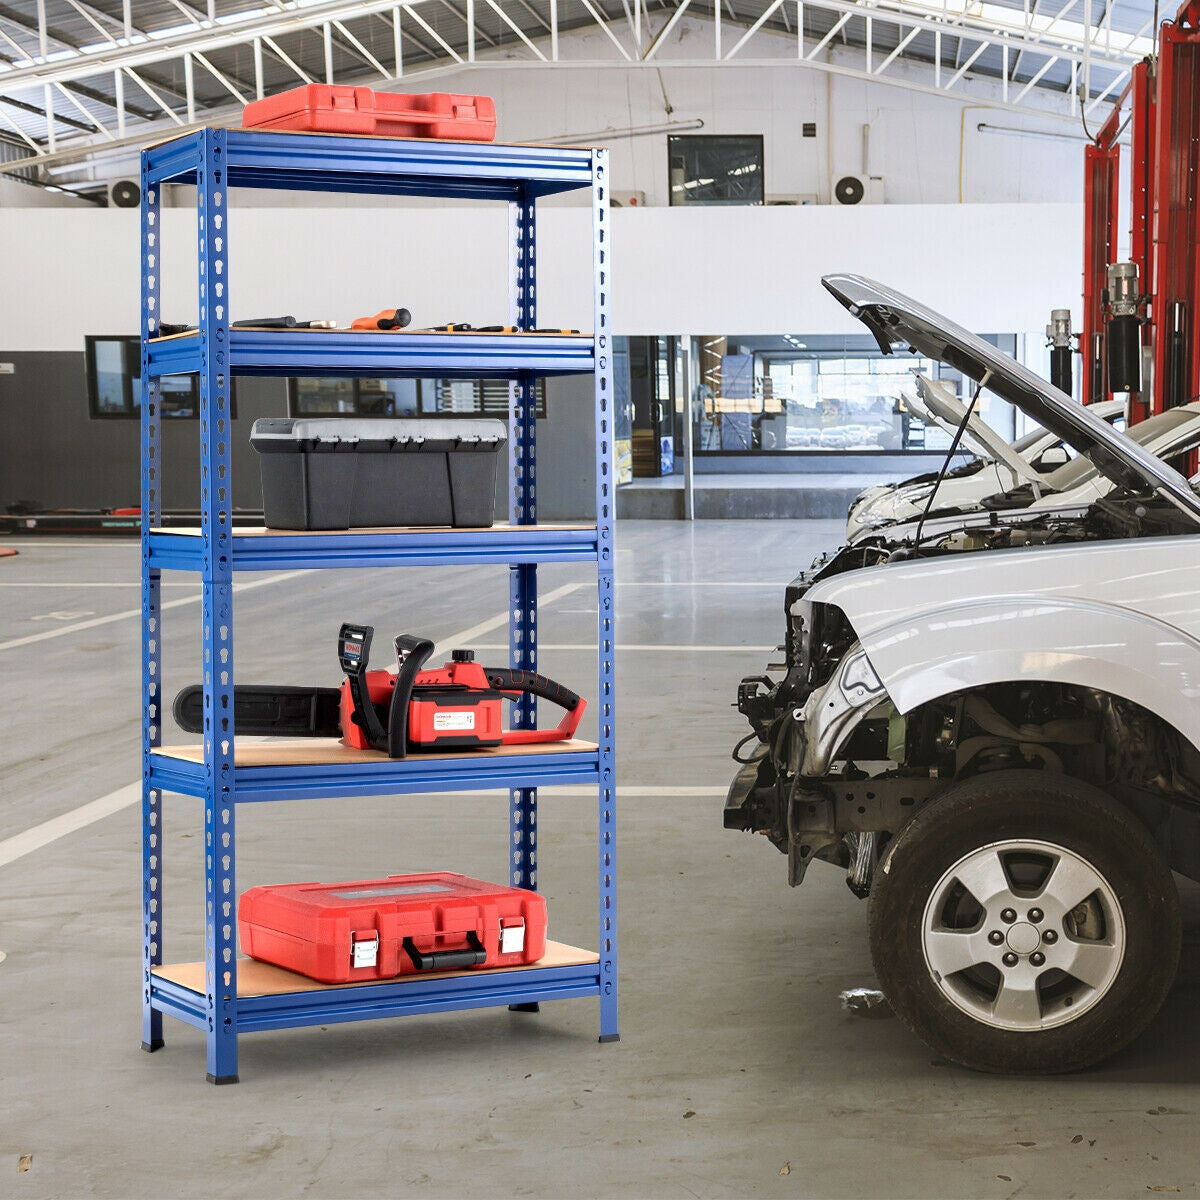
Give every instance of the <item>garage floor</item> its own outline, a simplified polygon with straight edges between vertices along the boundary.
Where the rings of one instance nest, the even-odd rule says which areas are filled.
[[[622,1042],[598,1046],[595,1001],[559,1001],[535,1015],[497,1010],[248,1035],[241,1040],[240,1085],[206,1085],[200,1034],[168,1019],[165,1050],[146,1056],[140,1045],[139,815],[130,786],[139,777],[137,545],[129,542],[17,541],[20,556],[0,561],[0,766],[0,1181],[3,1197],[714,1196],[1136,1196],[1200,1192],[1195,1136],[1200,1090],[1200,889],[1185,883],[1185,961],[1166,1008],[1143,1038],[1102,1068],[1074,1077],[1030,1082],[973,1075],[939,1060],[894,1020],[853,1017],[838,1007],[841,989],[871,983],[864,912],[834,869],[818,864],[797,893],[786,888],[784,858],[762,840],[721,829],[721,802],[742,720],[730,706],[739,677],[758,670],[781,633],[782,584],[840,534],[838,522],[622,522],[618,533],[619,847]],[[449,568],[433,572],[331,572],[243,579],[235,626],[241,680],[335,683],[334,640],[340,619],[371,621],[382,633],[419,632],[450,646],[475,625],[470,644],[499,656],[508,583],[502,568]],[[298,879],[344,879],[439,868],[504,879],[506,800],[488,795],[248,805],[239,810],[239,887]],[[540,812],[540,878],[557,940],[595,945],[593,799],[545,791]],[[572,686],[594,677],[595,600],[583,568],[544,568],[541,669]],[[202,943],[200,803],[169,796],[164,841],[167,959],[199,958]],[[167,696],[196,676],[199,607],[193,578],[169,576],[165,630]],[[104,797],[111,816],[88,809],[29,839],[24,832]]]

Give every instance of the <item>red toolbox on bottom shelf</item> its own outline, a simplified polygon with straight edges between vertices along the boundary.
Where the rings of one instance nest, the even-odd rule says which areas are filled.
[[[442,93],[410,94],[379,92],[362,87],[313,83],[247,104],[243,116],[243,127],[283,130],[489,142],[494,141],[496,130],[495,105],[490,97]]]
[[[438,872],[341,883],[300,883],[254,887],[241,896],[237,914],[242,950],[252,957],[330,984],[392,978],[401,975],[452,969],[511,967],[535,962],[546,954],[547,911],[544,898],[532,891],[485,882],[454,873]]]

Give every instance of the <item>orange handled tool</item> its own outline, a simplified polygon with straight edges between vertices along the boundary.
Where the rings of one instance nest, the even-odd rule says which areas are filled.
[[[411,321],[411,313],[405,307],[381,311],[373,316],[356,318],[351,325],[351,330],[397,330],[408,326]]]

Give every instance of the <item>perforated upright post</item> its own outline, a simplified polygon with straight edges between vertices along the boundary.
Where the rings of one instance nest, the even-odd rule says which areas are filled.
[[[213,1083],[237,1081],[235,827],[233,686],[232,524],[229,332],[227,195],[224,130],[204,130],[197,182],[199,336],[202,352],[200,387],[202,583],[203,595],[203,707],[206,780],[205,815],[205,940],[207,1027],[207,1078]]]
[[[536,488],[536,379],[525,372],[510,387],[509,432],[511,490],[509,501],[509,521],[516,525],[534,525],[537,521]],[[532,330],[536,324],[535,202],[524,190],[521,199],[510,205],[510,237],[513,250],[511,304],[512,322],[521,331]],[[516,669],[535,670],[537,666],[537,567],[531,563],[514,565],[510,569],[510,664]],[[537,789],[510,789],[510,879],[512,886],[537,889]],[[536,729],[537,719],[536,697],[525,692],[514,706],[512,724],[514,728]]]
[[[160,187],[149,183],[147,167],[143,160],[141,183],[140,325],[141,329],[141,514],[142,670],[142,831],[143,1001],[142,1048],[151,1052],[163,1046],[162,1015],[151,1004],[151,970],[162,963],[161,909],[162,899],[162,792],[151,784],[150,753],[161,744],[161,571],[150,567],[150,530],[161,522],[162,500],[160,383],[150,379],[147,340],[156,335],[160,318],[161,274],[161,216]]]
[[[596,347],[595,406],[598,633],[599,850],[601,1042],[618,1040],[615,721],[615,592],[614,588],[613,403],[609,309],[609,265],[608,150],[598,149],[592,152],[593,183],[592,188],[594,297],[594,332]]]

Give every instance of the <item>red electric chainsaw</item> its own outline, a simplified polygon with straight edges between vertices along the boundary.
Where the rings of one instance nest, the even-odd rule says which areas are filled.
[[[346,677],[341,687],[239,686],[234,689],[234,721],[236,734],[302,737],[338,737],[350,748],[381,750],[398,759],[413,751],[506,746],[567,740],[574,736],[586,707],[586,701],[558,683],[530,671],[480,666],[470,650],[454,650],[450,661],[439,669],[421,670],[434,649],[434,642],[405,634],[394,638],[398,670],[367,670],[373,627],[344,624],[339,633],[339,660]],[[501,700],[518,700],[523,693],[544,697],[567,711],[559,725],[551,729],[503,729]],[[203,688],[193,684],[176,695],[173,708],[175,720],[187,733],[203,732]]]

